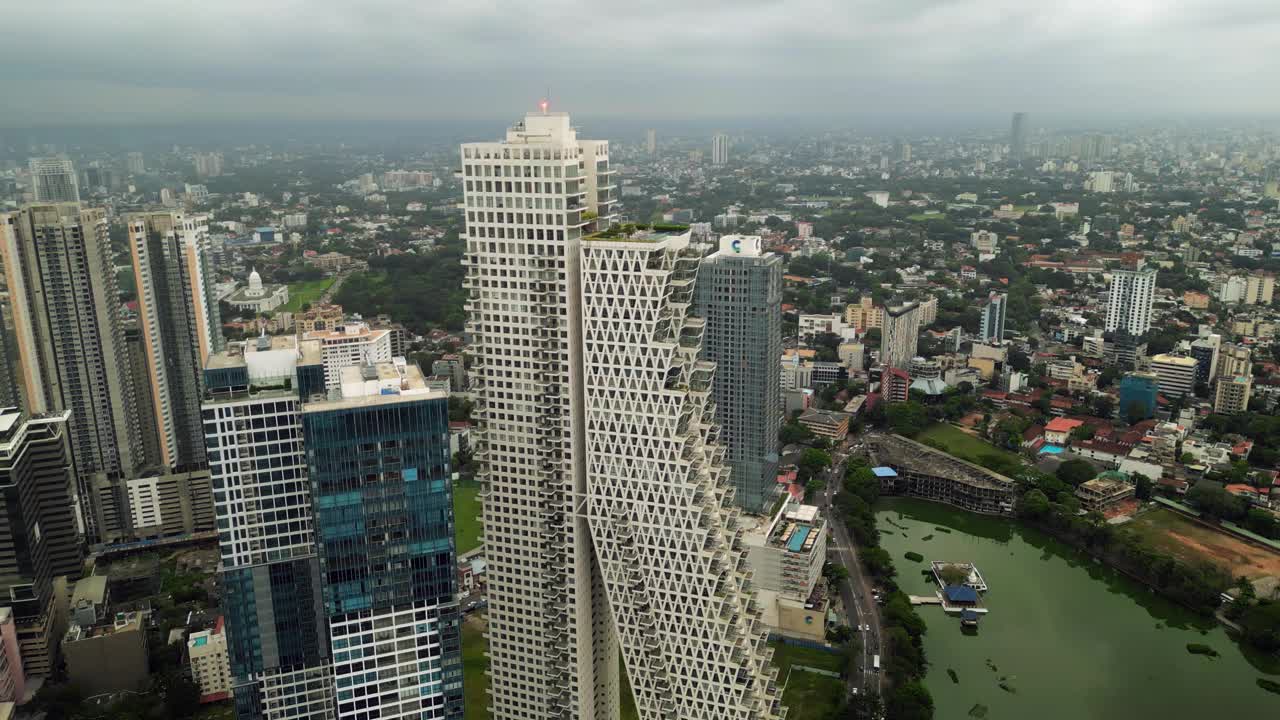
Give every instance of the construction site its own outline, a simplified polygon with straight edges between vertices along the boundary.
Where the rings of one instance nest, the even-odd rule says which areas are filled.
[[[972,512],[993,515],[1009,515],[1013,513],[1016,492],[1014,481],[1005,476],[898,435],[878,435],[868,440],[867,451],[883,494],[910,496],[949,504]]]

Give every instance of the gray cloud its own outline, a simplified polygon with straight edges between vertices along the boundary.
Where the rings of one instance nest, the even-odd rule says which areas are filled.
[[[897,111],[935,113],[1028,110],[1035,112],[1189,112],[1270,113],[1280,111],[1280,4],[1273,0],[838,0],[469,1],[350,0],[235,1],[183,4],[153,0],[67,0],[8,7],[0,34],[0,87],[7,107],[0,124],[299,118],[350,119],[462,118],[519,112],[552,86],[557,106],[592,115],[775,116]]]

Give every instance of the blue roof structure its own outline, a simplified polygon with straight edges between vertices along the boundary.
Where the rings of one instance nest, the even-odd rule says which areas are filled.
[[[811,528],[807,526],[801,526],[794,531],[789,540],[787,546],[789,551],[794,552],[800,552],[803,548],[804,543],[810,532]]]
[[[962,585],[953,585],[945,588],[944,592],[947,602],[976,603],[978,599],[977,591],[971,587]]]
[[[976,622],[979,618],[979,614],[971,609],[965,608],[960,612],[960,619],[963,621],[972,621]]]
[[[897,477],[897,473],[893,468],[882,466],[872,468],[872,471],[875,476],[879,478],[892,477]]]

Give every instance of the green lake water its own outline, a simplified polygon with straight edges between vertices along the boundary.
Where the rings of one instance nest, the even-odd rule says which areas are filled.
[[[983,601],[990,611],[975,634],[963,634],[958,619],[931,605],[917,608],[929,626],[924,645],[930,666],[925,681],[935,700],[937,720],[966,720],[976,705],[985,706],[988,720],[1108,720],[1240,718],[1280,718],[1280,697],[1256,686],[1259,676],[1280,681],[1280,662],[1244,650],[1219,626],[1153,595],[1150,591],[1044,534],[1019,527],[1010,520],[982,517],[923,500],[883,499],[876,510],[882,545],[894,559],[901,588],[910,595],[933,595],[937,587],[920,572],[933,560],[974,562],[990,587]],[[1221,655],[1215,659],[1187,652],[1188,643],[1206,643]],[[925,557],[919,564],[903,557],[910,550]]]

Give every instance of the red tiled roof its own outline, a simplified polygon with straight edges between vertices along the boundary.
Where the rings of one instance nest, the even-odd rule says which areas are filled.
[[[1049,432],[1070,432],[1076,428],[1085,424],[1082,421],[1065,418],[1055,418],[1046,425],[1045,430]],[[1067,401],[1069,407],[1071,401]]]

